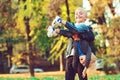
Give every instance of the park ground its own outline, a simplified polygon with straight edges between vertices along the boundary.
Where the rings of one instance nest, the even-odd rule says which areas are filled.
[[[50,76],[65,76],[65,71],[51,71],[47,72],[35,73],[35,77],[39,77]],[[30,77],[30,73],[23,73],[19,74],[0,74],[0,79],[1,77],[4,78],[29,78]],[[95,66],[93,65],[90,67],[89,67],[87,71],[88,77],[93,76],[99,75],[100,76],[105,75],[104,71],[97,71],[95,70]]]
[[[47,72],[35,73],[35,77],[48,76],[64,76],[65,75],[65,71],[54,71],[50,72]],[[23,73],[21,74],[0,74],[0,77],[5,78],[29,78],[30,77],[30,73]],[[89,71],[88,74],[89,76],[100,75],[104,75],[104,73],[100,71],[93,72],[92,69],[90,73]]]
[[[35,73],[35,77],[31,77],[29,73],[19,74],[0,74],[0,80],[65,80],[65,71],[60,71],[62,72],[58,71],[53,71],[55,72],[47,72]],[[88,80],[120,80],[120,74],[110,75],[104,75],[106,74],[102,71],[95,71],[91,69],[90,68],[90,72],[88,69]],[[77,77],[76,75],[75,80],[78,80],[78,76]]]

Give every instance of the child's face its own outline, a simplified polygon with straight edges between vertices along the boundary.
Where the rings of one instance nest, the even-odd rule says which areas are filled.
[[[77,23],[80,23],[86,21],[87,15],[85,11],[81,9],[77,9],[75,12],[75,19]]]

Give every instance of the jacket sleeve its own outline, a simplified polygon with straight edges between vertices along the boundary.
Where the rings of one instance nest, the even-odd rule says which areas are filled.
[[[84,33],[87,29],[88,31],[88,28],[85,24],[75,25],[72,23],[67,21],[65,25],[66,28],[70,30],[73,34],[76,33]]]
[[[60,33],[59,34],[65,37],[69,37],[68,38],[72,37],[72,33],[68,30],[60,30]]]
[[[70,30],[73,34],[78,33],[79,33],[77,29],[74,24],[67,21],[65,25],[66,28]]]
[[[86,68],[88,68],[90,63],[91,57],[91,49],[88,44],[88,49],[86,55],[86,63],[85,64]]]

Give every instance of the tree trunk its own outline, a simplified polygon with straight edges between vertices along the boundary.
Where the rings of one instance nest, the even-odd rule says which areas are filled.
[[[113,7],[113,0],[112,0],[108,2],[108,5],[113,16],[115,15],[115,7]]]
[[[63,71],[63,57],[64,56],[60,55],[60,71]]]
[[[31,37],[29,35],[30,31],[30,27],[29,22],[30,18],[26,17],[25,16],[24,21],[26,26],[26,30],[27,44],[27,51],[29,55],[29,62],[28,60],[29,64],[30,72],[31,76],[35,76],[34,75],[33,62],[32,63],[33,58],[32,51],[32,44],[30,43]]]
[[[13,45],[11,44],[8,43],[10,42],[6,42],[7,46],[7,50],[8,48],[7,53],[9,54],[8,61],[8,67],[9,69],[12,65],[12,61],[11,58],[13,50]]]
[[[70,21],[70,12],[69,7],[68,0],[65,0],[66,7],[67,11],[67,16],[68,14],[67,20]]]

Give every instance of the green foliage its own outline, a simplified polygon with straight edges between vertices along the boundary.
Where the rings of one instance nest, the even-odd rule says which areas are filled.
[[[12,41],[12,39],[16,38],[16,30],[12,28],[16,27],[15,26],[15,23],[13,17],[13,16],[15,13],[15,9],[12,8],[12,2],[7,2],[7,0],[3,0],[5,1],[0,1],[0,7],[1,5],[0,12],[0,35],[1,37],[0,41],[3,42],[10,41],[8,42]]]
[[[53,64],[55,59],[56,61],[58,59],[60,55],[62,55],[65,50],[67,45],[66,44],[67,38],[65,38],[62,36],[59,38],[57,38],[53,41],[56,41],[52,44],[51,48],[52,46],[51,52],[50,50],[51,55],[48,60],[51,60]]]
[[[48,4],[49,1],[35,0],[30,0],[32,1],[27,0],[25,1],[18,1],[19,5],[18,5],[19,7],[18,12],[15,14],[14,19],[16,20],[17,26],[16,24],[17,29],[19,29],[22,35],[25,36],[26,36],[26,31],[24,21],[24,17],[29,17],[30,19],[29,23],[30,27],[30,31],[29,35],[31,38],[30,43],[36,46],[34,47],[38,49],[39,47],[40,49],[42,54],[43,53],[44,53],[46,49],[49,49],[51,40],[49,39],[48,38],[46,34],[46,30],[47,32],[46,28],[48,20],[47,17],[47,9],[42,9],[44,8],[49,5],[44,5],[47,4]],[[46,1],[47,3],[45,3]],[[36,44],[37,42],[37,46]]]
[[[20,36],[22,37],[16,37],[14,38],[10,37],[12,38],[6,37],[1,37],[0,39],[0,43],[8,42],[10,44],[16,44],[20,42],[25,42],[25,41],[24,37]]]
[[[40,21],[41,21],[39,28],[36,30],[35,30],[37,38],[38,43],[39,41],[39,46],[42,52],[44,52],[48,49],[49,51],[50,47],[50,44],[52,40],[52,39],[47,37],[47,31],[46,33],[47,29],[46,28],[47,24],[47,20],[48,20],[46,16],[47,15],[43,15]]]
[[[89,17],[90,19],[95,21],[99,23],[99,18],[102,18],[103,14],[104,14],[106,5],[107,5],[107,1],[103,0],[96,0],[95,2],[91,1],[90,2],[92,3],[92,7],[90,11],[90,16]]]
[[[111,55],[115,57],[112,57],[112,58],[116,59],[114,58],[116,57],[120,54],[120,50],[118,49],[120,49],[119,42],[120,37],[119,34],[120,33],[119,28],[120,30],[119,25],[120,23],[119,16],[111,18],[109,17],[105,17],[110,15],[108,14],[111,14],[113,17],[115,13],[114,12],[115,8],[113,8],[112,3],[113,5],[113,0],[107,0],[109,1],[101,0],[96,0],[95,2],[91,0],[89,1],[92,5],[92,7],[90,11],[90,16],[88,17],[92,20],[96,21],[98,25],[97,28],[98,26],[97,30],[98,28],[97,32],[98,30],[98,35],[96,35],[96,38],[95,43],[97,47],[97,51],[96,53],[98,56],[103,58],[104,57],[102,56],[107,57],[105,56],[110,57]],[[110,9],[111,13],[110,12],[106,12]],[[107,25],[106,22],[109,22]],[[107,8],[105,7],[109,7],[109,9]],[[107,19],[109,18],[109,20]]]

